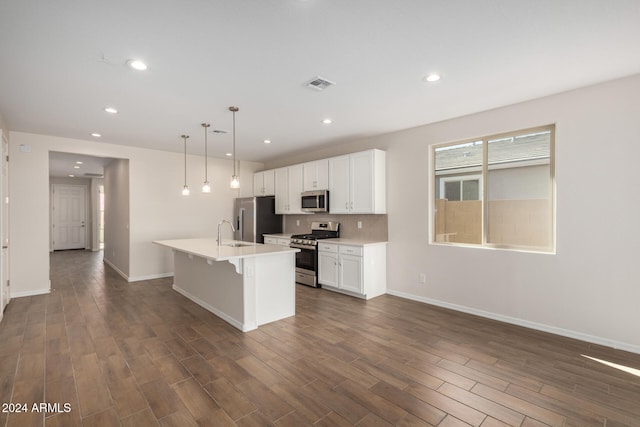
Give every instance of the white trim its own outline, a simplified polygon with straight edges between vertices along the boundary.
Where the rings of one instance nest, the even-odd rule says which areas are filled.
[[[134,282],[146,280],[150,280],[164,278],[174,276],[174,272],[156,274],[141,276],[130,277],[123,272],[107,259],[103,257],[103,262],[114,270],[122,277],[128,282]]]
[[[221,311],[208,304],[202,300],[186,291],[174,283],[172,288],[177,292],[214,314],[218,317],[235,327],[243,332],[251,331],[257,329],[257,324],[251,325],[245,325]]]
[[[129,277],[127,282],[134,282],[146,280],[160,279],[163,278],[175,276],[174,275],[173,271],[169,273],[165,273],[157,274],[142,276]]]
[[[640,346],[574,331],[539,323],[502,315],[442,301],[418,296],[391,290],[387,290],[388,294],[411,300],[470,314],[486,318],[520,326],[582,341],[600,345],[630,352],[640,354]]]
[[[107,264],[109,266],[114,270],[122,277],[128,282],[130,281],[128,276],[118,268],[111,262],[107,259],[103,257],[103,262]]]
[[[29,296],[43,295],[51,293],[51,289],[49,288],[50,289],[43,288],[45,289],[40,289],[36,290],[19,292],[12,292],[11,294],[11,298],[17,298]]]

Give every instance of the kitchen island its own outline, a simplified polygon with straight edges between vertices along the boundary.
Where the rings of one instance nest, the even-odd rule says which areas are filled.
[[[192,239],[159,240],[152,243],[171,248],[174,253],[174,278],[173,289],[244,332],[251,331],[261,325],[295,315],[295,253],[300,250],[276,245],[228,241],[219,246],[215,238],[194,238]]]

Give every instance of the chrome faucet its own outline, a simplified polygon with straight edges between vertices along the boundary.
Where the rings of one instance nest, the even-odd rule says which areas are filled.
[[[224,223],[228,223],[230,226],[232,230],[232,232],[235,232],[235,228],[233,224],[230,220],[221,220],[223,221],[219,222],[217,232],[217,238],[218,246],[222,245],[221,244],[221,228]]]

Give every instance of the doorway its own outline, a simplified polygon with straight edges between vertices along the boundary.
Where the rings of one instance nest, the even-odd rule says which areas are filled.
[[[86,187],[79,185],[53,184],[52,214],[52,226],[53,250],[85,249],[86,245]]]

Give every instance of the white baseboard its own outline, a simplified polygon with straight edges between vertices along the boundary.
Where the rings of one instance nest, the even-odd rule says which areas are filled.
[[[237,320],[220,311],[197,297],[194,296],[180,287],[174,283],[172,287],[174,290],[217,316],[228,323],[240,330],[246,332],[257,328],[257,324],[253,327],[247,327]]]
[[[106,258],[103,257],[103,262],[105,263],[115,271],[128,282],[129,281],[129,277],[111,262]]]
[[[128,280],[130,282],[134,282],[146,280],[150,280],[163,278],[175,276],[174,275],[173,271],[169,273],[165,273],[152,275],[141,276],[129,277]]]
[[[51,292],[51,288],[43,288],[45,289],[31,290],[32,291],[14,292],[12,291],[10,296],[12,298],[10,299],[24,297],[28,296],[32,296],[48,294]]]
[[[111,262],[107,259],[103,257],[103,261],[119,274],[122,277],[128,282],[135,282],[139,281],[157,279],[162,278],[171,277],[175,274],[173,272],[157,274],[152,275],[140,276],[135,276],[131,277],[127,275],[118,268]]]
[[[539,323],[511,317],[446,302],[391,290],[387,290],[388,294],[420,302],[487,318],[532,329],[550,333],[587,342],[630,352],[640,354],[640,346],[574,331]]]

